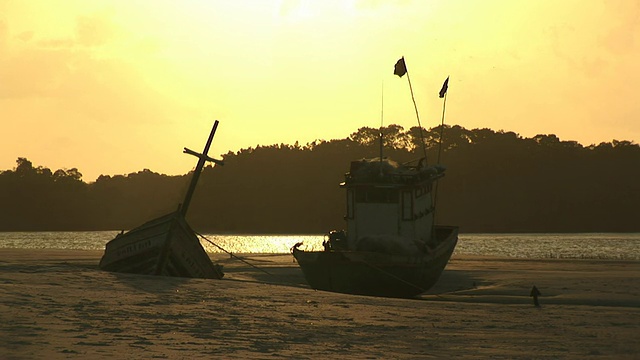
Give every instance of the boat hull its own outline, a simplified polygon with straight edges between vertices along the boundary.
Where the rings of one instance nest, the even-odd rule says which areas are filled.
[[[428,254],[420,256],[403,256],[374,252],[352,251],[317,251],[309,252],[293,248],[293,254],[300,266],[309,285],[314,289],[351,294],[391,297],[413,297],[425,292],[435,284],[443,271],[451,256],[457,243],[458,227],[436,226],[436,236],[439,245]]]
[[[223,277],[221,266],[213,264],[193,231],[179,211],[150,221],[125,233],[118,236],[106,244],[105,251],[99,265],[101,269],[116,272],[166,276],[219,279]]]

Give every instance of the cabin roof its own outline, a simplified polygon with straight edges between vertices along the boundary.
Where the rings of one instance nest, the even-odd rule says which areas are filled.
[[[438,178],[444,176],[445,167],[438,165],[428,166],[421,161],[416,165],[400,164],[392,160],[385,158],[375,158],[371,159],[364,159],[351,162],[350,171],[345,174],[345,181],[339,185],[344,186],[365,186],[388,187],[403,187],[432,182]]]

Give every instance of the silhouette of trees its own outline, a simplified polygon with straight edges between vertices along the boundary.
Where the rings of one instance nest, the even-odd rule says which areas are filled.
[[[138,225],[165,210],[174,208],[178,204],[179,192],[183,186],[184,176],[167,176],[154,173],[146,169],[126,176],[118,175],[113,177],[100,176],[95,183],[88,184],[82,181],[82,174],[75,168],[52,171],[44,167],[33,167],[32,163],[25,158],[18,158],[15,170],[0,171],[0,196],[3,200],[0,204],[0,230],[6,231],[27,230],[95,230],[128,228]]]
[[[380,136],[381,132],[383,135],[383,147],[390,149],[403,149],[410,150],[413,146],[412,138],[409,133],[405,132],[402,126],[398,125],[390,125],[381,129],[376,129],[368,127],[363,127],[350,135],[349,139],[362,146],[373,146],[371,145],[379,146]]]
[[[54,172],[44,166],[34,167],[30,161],[25,158],[17,158],[15,171],[4,171],[0,173],[0,196],[3,200],[0,204],[0,230],[53,230],[71,227],[78,221],[83,221],[85,208],[83,202],[86,192],[87,184],[81,181],[81,173],[76,169],[61,169]]]
[[[103,229],[129,229],[153,218],[177,209],[187,185],[187,176],[170,176],[159,174],[146,169],[135,173],[131,173],[127,175],[101,176],[93,183],[89,185],[89,195],[87,200],[91,202],[92,218],[96,227]]]
[[[636,207],[640,200],[640,146],[630,141],[615,140],[585,147],[574,141],[563,141],[553,134],[542,134],[526,139],[513,132],[487,129],[466,129],[456,125],[421,130],[417,126],[406,130],[397,124],[380,129],[362,127],[345,139],[317,140],[305,145],[276,144],[243,149],[223,155],[225,166],[205,166],[187,217],[194,228],[203,231],[246,233],[320,233],[344,227],[345,193],[338,186],[351,161],[379,156],[380,131],[384,136],[384,155],[401,162],[419,159],[423,154],[422,137],[425,143],[429,163],[437,163],[440,138],[443,129],[441,161],[448,169],[446,177],[438,183],[437,222],[460,225],[462,232],[547,232],[640,231]],[[14,169],[0,172],[0,230],[36,230],[127,229],[175,209],[182,202],[191,174],[168,176],[145,169],[128,175],[101,176],[94,182],[86,184],[77,168],[53,170],[40,166],[36,167],[26,158],[18,158]]]

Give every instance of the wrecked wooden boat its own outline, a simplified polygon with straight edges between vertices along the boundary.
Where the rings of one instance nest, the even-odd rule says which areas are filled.
[[[206,162],[211,161],[218,165],[223,165],[222,161],[211,158],[207,155],[219,122],[216,119],[202,154],[186,148],[183,152],[195,156],[199,159],[184,201],[175,212],[156,218],[126,232],[122,232],[106,244],[105,252],[99,264],[100,268],[107,271],[151,275],[183,277],[215,279],[220,279],[224,276],[221,265],[213,264],[196,234],[186,221],[185,217],[196,187],[199,177]]]
[[[387,159],[376,159],[353,161],[341,187],[346,189],[347,203],[347,231],[332,231],[325,242],[323,251],[305,251],[300,249],[298,244],[292,248],[293,255],[299,264],[309,285],[315,289],[342,293],[391,297],[412,297],[425,292],[436,283],[454,251],[458,237],[458,227],[434,225],[434,208],[431,194],[434,182],[444,175],[444,166],[427,166],[423,160],[414,166],[399,164]]]

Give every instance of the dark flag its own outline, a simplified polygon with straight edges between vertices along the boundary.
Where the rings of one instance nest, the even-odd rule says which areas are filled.
[[[400,77],[401,77],[407,73],[407,70],[405,62],[404,57],[403,57],[397,61],[394,68],[394,74]]]
[[[442,87],[439,93],[439,97],[442,98],[444,98],[445,94],[446,94],[448,89],[448,85],[449,77],[447,77],[447,78],[444,82]]]

